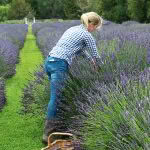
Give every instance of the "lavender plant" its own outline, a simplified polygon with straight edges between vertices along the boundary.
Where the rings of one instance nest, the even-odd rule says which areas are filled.
[[[27,30],[27,25],[15,24],[11,25],[13,24],[5,25],[7,24],[0,24],[0,55],[4,62],[7,66],[5,69],[6,70],[5,77],[9,77],[13,75],[15,72],[15,66],[19,61],[18,57],[19,55],[19,51],[22,46],[23,46],[26,34],[28,29]],[[6,69],[7,68],[7,71]]]
[[[1,111],[6,102],[5,91],[5,81],[1,76],[0,79],[0,111]]]
[[[18,47],[13,44],[9,41],[5,40],[0,40],[0,52],[1,60],[3,60],[3,65],[4,63],[6,67],[5,68],[1,68],[1,69],[5,69],[5,73],[3,75],[6,77],[13,76],[11,75],[15,74],[15,65],[17,62],[17,58],[19,54],[19,50]],[[6,69],[7,67],[7,71]]]
[[[130,20],[131,21],[128,21],[122,22],[122,25],[127,26],[135,25],[140,24],[139,22]]]
[[[23,95],[21,100],[22,106],[21,113],[24,114],[29,113],[34,116],[39,115],[44,118],[45,117],[45,113],[47,108],[47,106],[49,99],[49,85],[48,76],[47,78],[46,74],[43,69],[43,66],[41,66],[39,70],[35,72],[34,76],[34,80],[29,83],[24,89]]]
[[[65,30],[70,27],[76,25],[80,24],[80,21],[78,20],[70,20],[72,21],[67,21],[59,22],[59,21],[48,23],[34,23],[32,26],[32,30],[35,35],[42,29],[45,28],[53,28],[53,30],[56,29],[54,30],[62,29],[60,30]]]
[[[81,130],[84,141],[85,147],[90,150],[97,149],[107,150],[118,149],[126,149],[124,150],[133,149],[148,150],[150,147],[150,142],[149,117],[150,119],[149,108],[150,104],[149,99],[149,80],[146,86],[142,86],[140,82],[132,80],[127,84],[126,93],[122,89],[120,84],[113,86],[113,89],[110,88],[105,94],[105,98],[107,98],[108,102],[106,105],[103,101],[103,98],[99,98],[91,111],[86,118],[84,122],[84,126]]]
[[[0,39],[4,39],[3,40],[5,39],[10,41],[14,44],[18,46],[19,48],[23,48],[22,47],[24,43],[25,37],[28,29],[26,28],[29,26],[22,24],[0,24]]]
[[[0,68],[0,77],[4,77],[5,76],[8,69],[7,70],[8,67],[5,61],[4,60],[4,59],[1,55],[0,57],[0,65],[1,63]]]
[[[41,51],[45,57],[47,56],[50,50],[54,47],[56,43],[59,39],[61,35],[62,35],[64,31],[63,30],[57,31],[56,31],[52,28],[44,28],[40,30],[37,35],[37,41],[38,45],[41,50]]]

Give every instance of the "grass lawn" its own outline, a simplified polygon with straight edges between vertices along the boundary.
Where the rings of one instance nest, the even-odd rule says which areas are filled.
[[[36,44],[36,41],[34,36],[32,33],[31,26],[29,26],[29,30],[27,36],[24,46],[21,50],[20,53],[20,62],[16,67],[16,75],[6,81],[6,89],[7,103],[4,108],[2,112],[0,112],[0,150],[40,150],[40,149],[45,146],[41,143],[41,139],[43,130],[43,121],[40,117],[40,115],[38,118],[32,117],[28,115],[23,115],[19,114],[21,106],[20,99],[21,95],[26,84],[28,84],[29,80],[32,80],[31,74],[35,71],[42,62],[43,64],[43,58],[41,53]]]

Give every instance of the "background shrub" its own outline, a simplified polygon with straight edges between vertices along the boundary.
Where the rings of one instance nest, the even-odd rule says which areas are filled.
[[[5,6],[0,6],[0,22],[7,20],[8,20],[8,15],[9,5]]]
[[[9,20],[14,19],[22,19],[30,13],[28,12],[32,12],[32,9],[29,3],[25,3],[27,2],[24,0],[12,0],[11,5],[10,3],[10,8],[8,14],[8,19],[11,19]]]

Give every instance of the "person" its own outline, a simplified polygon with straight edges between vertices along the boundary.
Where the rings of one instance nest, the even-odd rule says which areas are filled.
[[[91,33],[102,26],[102,19],[97,13],[93,12],[88,12],[81,15],[81,23],[80,25],[74,26],[66,30],[62,36],[57,43],[49,53],[49,56],[46,58],[44,66],[47,74],[50,81],[50,100],[48,104],[47,117],[45,123],[44,131],[42,141],[43,143],[47,143],[49,134],[55,131],[55,127],[58,121],[56,117],[57,117],[57,102],[61,93],[61,89],[63,84],[64,84],[66,78],[69,70],[69,66],[71,66],[71,64],[75,55],[79,55],[80,53],[86,57],[93,65],[95,70],[97,70],[96,59],[100,57],[97,50],[96,43]],[[89,53],[85,50],[88,49]]]

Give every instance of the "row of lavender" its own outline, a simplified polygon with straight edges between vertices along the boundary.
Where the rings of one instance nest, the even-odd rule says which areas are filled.
[[[1,74],[1,76],[10,76],[14,75],[15,71],[15,66],[17,62],[18,64],[19,58],[18,60],[19,52],[19,51],[23,46],[27,31],[28,31],[28,26],[23,24],[0,24],[0,51],[1,61],[3,61],[6,66],[7,70],[5,70],[5,74]]]
[[[23,47],[26,34],[28,30],[28,26],[27,25],[19,24],[0,24],[0,65],[1,63],[0,68],[0,111],[3,106],[5,102],[5,97],[4,92],[5,86],[4,82],[5,83],[4,79],[8,78],[15,74],[16,72],[16,65],[19,61],[19,50]]]
[[[71,132],[78,136],[84,144],[84,148],[89,150],[98,149],[135,149],[148,150],[150,147],[149,142],[150,144],[150,117],[149,108],[150,104],[149,99],[150,92],[149,91],[150,86],[149,81],[150,77],[149,64],[149,53],[150,35],[149,31],[150,29],[149,25],[131,21],[120,24],[116,24],[112,22],[106,21],[100,31],[93,33],[96,39],[98,48],[99,48],[103,64],[99,63],[101,69],[97,72],[93,72],[91,65],[80,57],[76,58],[71,68],[70,75],[63,93],[63,97],[59,103],[59,110],[58,112],[60,119],[65,120],[62,128]],[[41,72],[36,73],[37,77],[37,83],[33,82],[25,89],[23,98],[24,112],[27,113],[29,112],[35,114],[33,115],[45,114],[46,108],[49,98],[49,85],[47,77],[42,68],[41,67]],[[37,43],[45,57],[47,56],[49,52],[59,39],[65,30],[71,26],[80,24],[79,20],[70,22],[45,24],[33,24],[33,31],[37,37]]]

